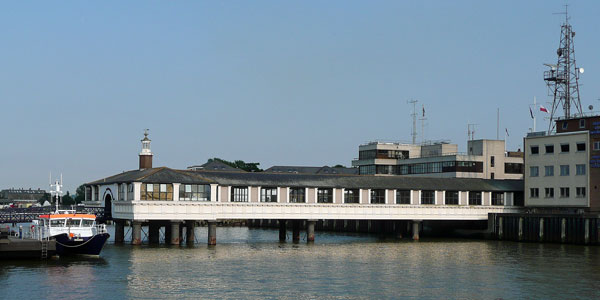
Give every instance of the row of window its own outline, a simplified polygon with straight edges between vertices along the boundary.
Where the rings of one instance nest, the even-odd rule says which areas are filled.
[[[570,174],[570,166],[568,165],[561,165],[559,166],[560,170],[560,176],[569,176]],[[576,164],[576,175],[585,175],[586,173],[586,165],[584,164]],[[553,176],[554,176],[554,166],[544,166],[544,176],[548,177]],[[538,177],[539,175],[539,167],[537,166],[530,166],[530,177]]]
[[[545,144],[543,147],[545,154],[554,154],[555,152],[555,145],[553,144]],[[570,144],[568,143],[561,143],[560,146],[560,153],[569,153],[570,151]],[[584,142],[576,142],[576,151],[578,152],[582,152],[586,151],[586,143]],[[531,145],[530,148],[530,154],[532,155],[536,155],[540,154],[540,146],[538,145]],[[593,150],[597,150],[599,149],[595,149]]]
[[[467,161],[446,161],[444,162],[436,162],[420,163],[396,165],[368,165],[359,167],[359,173],[362,175],[385,174],[403,175],[418,174],[444,173],[447,172],[470,172],[483,173],[483,162]]]
[[[568,187],[561,187],[559,188],[560,194],[560,198],[569,198],[570,196],[570,188]],[[545,189],[544,187],[544,198],[554,198],[554,188],[550,187],[546,187]],[[576,187],[576,198],[584,198],[586,195],[586,188],[584,187]],[[539,198],[539,188],[530,188],[530,198]]]

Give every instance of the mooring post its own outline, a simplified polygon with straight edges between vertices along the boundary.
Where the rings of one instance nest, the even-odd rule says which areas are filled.
[[[194,221],[189,220],[187,221],[186,222],[186,244],[189,245],[194,245],[195,243],[195,228],[196,222]]]
[[[299,242],[300,238],[300,220],[293,220],[292,223],[292,238],[293,242]]]
[[[178,221],[171,221],[170,223],[171,231],[171,235],[169,243],[172,245],[179,245],[180,243],[180,222]]]
[[[142,225],[140,221],[133,221],[132,224],[132,239],[131,241],[132,245],[140,245],[142,244],[141,229],[141,225]]]
[[[208,245],[212,246],[216,245],[216,229],[217,225],[216,221],[207,221],[208,225]]]
[[[286,233],[287,235],[286,228],[286,220],[282,219],[280,219],[278,220],[279,224],[279,241],[281,242],[285,242],[286,240]]]
[[[124,241],[124,231],[125,221],[123,220],[116,220],[114,221],[115,229],[115,243],[123,243]]]
[[[314,242],[315,238],[315,226],[316,220],[308,220],[307,223],[307,242]]]

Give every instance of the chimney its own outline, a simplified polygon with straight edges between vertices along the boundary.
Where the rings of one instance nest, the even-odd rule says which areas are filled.
[[[150,148],[150,144],[151,140],[148,137],[148,133],[149,129],[145,129],[144,135],[144,139],[141,140],[142,144],[142,149],[139,155],[139,169],[142,170],[147,169],[151,169],[152,167],[152,159],[153,155],[151,152]]]

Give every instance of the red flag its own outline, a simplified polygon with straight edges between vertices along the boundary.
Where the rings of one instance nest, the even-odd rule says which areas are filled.
[[[540,105],[540,111],[542,111],[548,113],[548,111],[544,106]]]

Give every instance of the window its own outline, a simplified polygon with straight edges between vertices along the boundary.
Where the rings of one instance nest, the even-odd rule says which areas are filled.
[[[596,150],[600,150],[600,141],[594,141],[593,144],[593,150],[598,151]]]
[[[362,175],[371,175],[375,174],[375,165],[368,165],[366,166],[359,166],[359,174]]]
[[[292,203],[304,203],[306,202],[305,193],[305,188],[290,188],[290,195],[289,202]]]
[[[561,187],[560,190],[560,197],[563,198],[568,198],[569,196],[569,192],[570,188],[568,187]]]
[[[538,177],[539,175],[539,168],[536,166],[531,166],[530,169],[530,177]]]
[[[492,205],[504,205],[504,193],[502,192],[492,192]]]
[[[505,163],[505,173],[508,174],[523,174],[524,172],[524,168],[522,163]]]
[[[545,176],[554,176],[554,166],[545,166]]]
[[[86,186],[85,189],[85,193],[86,193],[85,197],[86,201],[92,201],[92,190],[90,186]]]
[[[411,204],[411,197],[410,195],[411,191],[409,190],[397,190],[396,193],[396,203],[399,204]]]
[[[562,129],[564,130],[568,129],[568,121],[567,123],[566,121],[562,123]]]
[[[576,197],[579,198],[584,198],[586,195],[586,188],[584,187],[576,187]]]
[[[96,201],[100,201],[99,196],[99,188],[97,185],[94,189],[93,198],[92,200]]]
[[[490,165],[491,167],[495,167],[495,156],[490,156]]]
[[[124,201],[125,199],[125,188],[126,184],[119,184],[118,187],[118,201]]]
[[[582,152],[586,151],[586,144],[582,142],[577,142],[579,143],[576,143],[577,150],[578,152]]]
[[[359,189],[345,189],[344,192],[344,203],[359,203],[360,198],[359,193]]]
[[[277,188],[273,187],[267,187],[265,188],[261,188],[260,191],[260,202],[277,202]]]
[[[491,179],[495,179],[495,174],[492,172],[491,171],[490,178]]]
[[[568,153],[570,151],[568,142],[567,144],[561,144],[561,153]]]
[[[554,145],[552,144],[548,145],[545,145],[545,153],[548,154],[553,154],[554,152]]]
[[[586,173],[586,165],[584,164],[577,164],[576,167],[576,175],[585,175]]]
[[[459,203],[459,192],[457,191],[445,191],[445,204],[448,205],[458,205]]]
[[[387,192],[383,189],[375,189],[371,190],[371,203],[374,204],[385,204],[385,192]]]
[[[435,200],[434,191],[421,191],[421,204],[435,204]]]
[[[179,201],[210,201],[210,185],[183,184],[179,185]]]
[[[545,188],[545,198],[554,198],[554,188]]]
[[[579,128],[585,128],[586,124],[585,119],[580,119],[579,122]]]
[[[231,201],[234,202],[248,202],[248,187],[232,187],[231,190]]]
[[[560,168],[560,176],[569,176],[569,165],[561,165]]]
[[[322,189],[321,188],[317,189],[317,203],[333,203],[333,190],[330,188],[326,188]]]
[[[162,201],[173,201],[173,184],[152,184],[148,183],[141,185],[141,200]]]
[[[134,200],[134,184],[132,183],[128,184],[127,185],[127,200],[131,201]]]
[[[539,146],[535,145],[537,146],[532,146],[530,147],[531,153],[532,155],[536,155],[539,154]]]
[[[530,198],[539,198],[539,189],[537,188],[530,188]]]
[[[469,205],[482,205],[482,192],[469,192]]]

